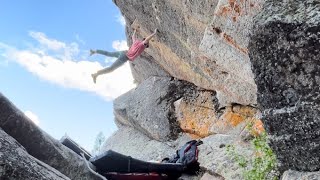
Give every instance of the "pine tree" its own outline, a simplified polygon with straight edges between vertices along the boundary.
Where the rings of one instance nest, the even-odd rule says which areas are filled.
[[[102,146],[105,140],[105,136],[104,136],[103,132],[99,132],[97,136],[96,137],[95,143],[92,151],[92,154],[95,155],[99,154],[101,151]]]

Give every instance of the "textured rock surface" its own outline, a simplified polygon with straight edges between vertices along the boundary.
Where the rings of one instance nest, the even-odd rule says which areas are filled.
[[[246,48],[248,40],[247,36],[251,26],[251,17],[258,11],[260,2],[259,0],[243,1],[238,5],[236,1],[219,0],[198,1],[184,0],[179,0],[175,1],[167,0],[160,1],[156,0],[145,1],[142,3],[138,1],[114,0],[115,4],[118,6],[125,17],[128,25],[132,24],[135,21],[136,26],[140,26],[138,34],[142,37],[149,35],[156,27],[160,31],[156,37],[151,41],[150,46],[145,52],[153,57],[160,66],[172,76],[182,80],[185,80],[205,89],[217,91],[219,102],[223,106],[232,103],[246,104],[256,104],[256,87],[254,83]],[[128,36],[132,35],[132,29],[127,29]]]
[[[210,173],[205,173],[201,178],[200,180],[224,180],[224,178],[220,176],[214,175],[208,174]]]
[[[131,69],[132,74],[135,80],[138,84],[152,76],[168,77],[170,75],[162,69],[156,62],[153,58],[145,53],[145,55],[142,55],[139,57],[134,61],[130,63]]]
[[[233,136],[220,134],[216,135],[212,135],[203,139],[203,145],[199,146],[199,158],[200,166],[214,174],[218,174],[228,180],[231,179],[235,179],[239,180],[243,179],[241,175],[242,174],[242,170],[235,162],[231,160],[229,155],[226,154],[227,145],[234,145],[237,152],[245,157],[251,157],[253,152],[250,143],[244,143],[240,141]]]
[[[207,28],[199,48],[202,53],[208,58],[207,63],[211,63],[212,69],[211,81],[215,87],[218,93],[218,97],[221,104],[226,104],[233,102],[243,104],[255,104],[256,100],[256,87],[253,80],[253,76],[250,65],[250,61],[248,56],[247,49],[249,39],[248,36],[252,26],[252,18],[260,9],[263,0],[250,0],[252,1],[244,0],[219,0],[210,24]]]
[[[320,178],[320,173],[319,171],[315,172],[301,172],[289,170],[287,171],[285,171],[282,176],[281,180],[319,180]]]
[[[174,137],[181,131],[175,120],[173,102],[185,95],[188,91],[192,92],[193,86],[189,83],[165,77],[151,77],[142,83],[135,89],[121,96],[114,101],[114,110],[116,119],[118,123],[134,127],[148,136],[160,141],[168,140]]]
[[[181,131],[189,133],[193,138],[205,137],[215,133],[232,134],[239,135],[247,123],[251,121],[252,117],[256,114],[256,110],[251,107],[235,105],[219,110],[219,105],[215,92],[201,89],[194,86],[187,82],[164,77],[151,77],[143,82],[135,89],[121,96],[114,101],[114,112],[118,126],[124,125],[133,127],[154,139],[163,141],[173,139]]]
[[[213,124],[217,122],[218,118],[217,116],[218,109],[218,105],[219,107],[218,101],[214,92],[204,91],[197,91],[189,96],[185,96],[178,100],[174,102],[175,110],[175,115],[183,131],[195,135],[199,137],[205,137],[211,134],[210,128]]]
[[[194,93],[184,96],[180,99],[174,102],[175,110],[175,115],[180,126],[183,131],[191,134],[193,138],[206,137],[213,134],[226,134],[239,135],[243,130],[248,123],[255,121],[254,125],[258,126],[258,122],[261,126],[261,121],[253,120],[257,113],[257,109],[247,106],[235,105],[229,106],[223,109],[219,109],[218,99],[217,101],[216,93],[204,90],[195,90]],[[258,135],[263,130],[262,126],[256,129]]]
[[[117,152],[139,159],[147,161],[152,161],[150,160],[158,161],[162,160],[164,157],[168,157],[175,153],[175,149],[166,144],[160,142],[149,138],[142,133],[130,127],[122,127],[117,131],[109,138],[107,140],[104,144],[102,149],[105,151],[111,149]]]
[[[255,24],[251,41],[249,47],[250,56],[255,77],[255,81],[258,87],[258,101],[263,111],[263,120],[267,131],[271,136],[271,145],[279,160],[283,170],[290,169],[306,171],[320,170],[320,90],[319,86],[320,82],[320,20],[320,2],[316,0],[296,1],[291,0],[287,1],[268,0],[265,5],[262,12],[255,18]]]
[[[254,120],[253,119],[257,112],[256,109],[248,106],[235,105],[227,107],[225,109],[221,111],[219,118],[219,119],[216,123],[211,126],[210,131],[214,133],[223,134],[228,134],[239,135],[248,123],[249,123]]]
[[[8,134],[19,142],[27,151],[31,155],[43,162],[56,169],[71,179],[75,179],[94,180],[98,178],[90,173],[83,161],[81,157],[63,145],[58,141],[54,139],[44,132],[38,127],[19,110],[6,98],[0,93],[0,127]]]
[[[46,164],[39,161],[27,153],[25,149],[14,139],[7,134],[0,128],[0,179],[5,180],[27,180],[25,179],[32,180],[70,180],[69,178],[62,174],[58,171],[51,167]]]

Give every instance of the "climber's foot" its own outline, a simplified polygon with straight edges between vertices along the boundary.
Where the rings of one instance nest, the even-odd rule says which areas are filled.
[[[93,81],[96,85],[96,82],[97,74],[93,73],[95,74],[91,74],[91,75],[93,79]]]
[[[96,53],[96,51],[91,49],[90,50],[90,55],[88,56],[91,56]]]

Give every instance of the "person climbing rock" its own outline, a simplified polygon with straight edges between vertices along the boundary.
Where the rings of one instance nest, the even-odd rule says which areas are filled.
[[[149,47],[149,42],[152,37],[157,33],[157,29],[155,29],[153,33],[147,37],[142,40],[140,40],[136,39],[135,34],[136,36],[136,30],[135,28],[132,38],[133,43],[129,50],[125,51],[110,52],[102,50],[94,50],[90,49],[90,56],[94,54],[100,54],[111,57],[116,57],[117,59],[112,65],[103,69],[99,70],[95,73],[91,74],[94,83],[96,83],[96,80],[99,75],[106,74],[111,72],[118,68],[122,65],[129,60],[130,61],[132,61],[140,55],[145,49]]]

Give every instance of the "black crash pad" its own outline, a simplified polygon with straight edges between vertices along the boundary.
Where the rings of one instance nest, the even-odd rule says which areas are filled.
[[[181,164],[171,163],[157,163],[142,161],[116,152],[111,150],[109,150],[97,156],[90,158],[89,160],[92,164],[96,166],[97,170],[100,174],[104,174],[108,172],[129,173],[149,173],[153,172],[167,174],[172,174],[181,173],[185,170],[185,166]]]

